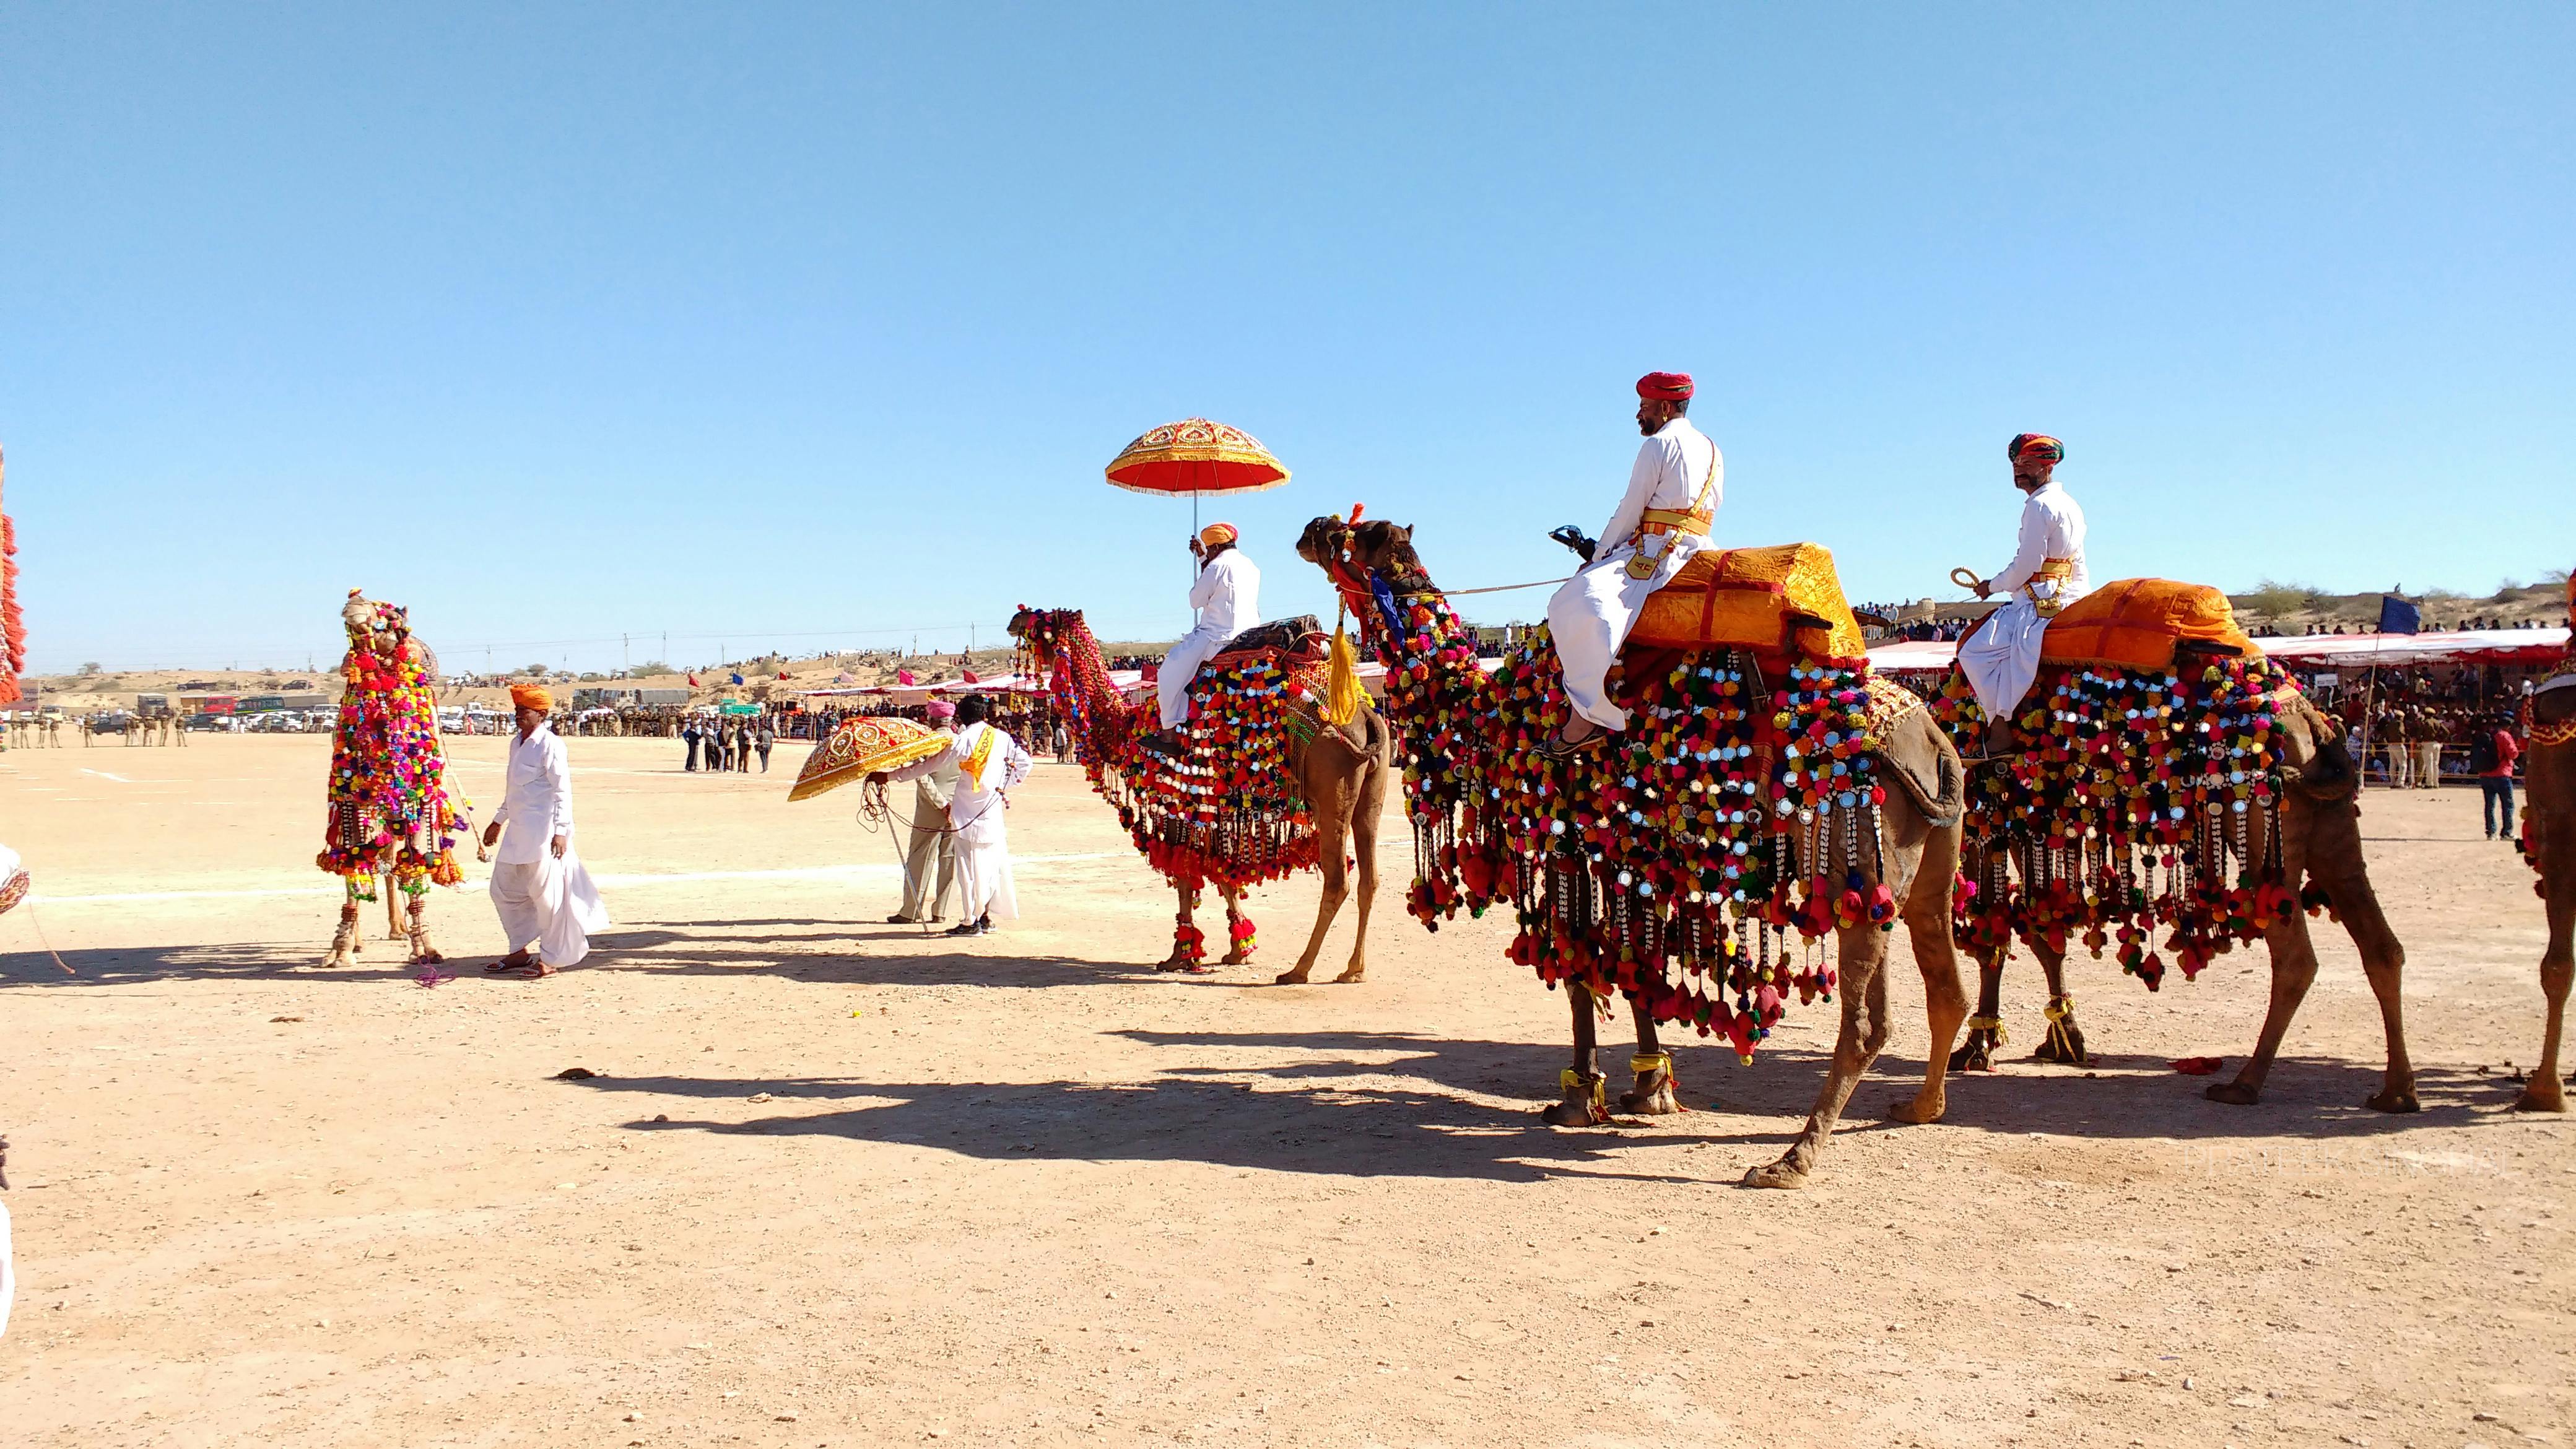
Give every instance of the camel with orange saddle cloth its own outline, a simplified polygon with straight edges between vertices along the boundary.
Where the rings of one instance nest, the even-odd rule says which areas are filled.
[[[2224,593],[2212,587],[2151,578],[2100,585],[2047,617],[2036,678],[1994,739],[1975,692],[1955,668],[1934,708],[1969,761],[1969,802],[1955,930],[1982,973],[1979,1003],[1953,1069],[1984,1070],[2005,1038],[1999,1003],[2001,971],[2016,935],[2037,953],[2049,984],[2046,1040],[2033,1059],[2082,1065],[2088,1058],[2062,968],[2071,937],[2098,954],[2111,947],[2127,971],[2157,988],[2169,953],[2188,977],[2237,944],[2265,940],[2273,967],[2269,1009],[2254,1051],[2234,1078],[2206,1089],[2217,1102],[2254,1103],[2318,966],[2306,915],[2330,911],[2351,935],[2382,1013],[2387,1055],[2383,1084],[2366,1104],[2382,1111],[2417,1110],[2399,998],[2404,949],[2388,925],[2366,872],[2358,829],[2357,774],[2339,728],[2238,627]]]

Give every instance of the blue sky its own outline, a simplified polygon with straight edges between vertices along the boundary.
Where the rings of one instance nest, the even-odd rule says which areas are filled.
[[[2016,514],[2000,450],[2016,430],[2056,432],[2091,520],[2094,576],[2483,589],[2576,561],[2567,497],[2576,450],[2576,6],[1065,7],[641,6],[16,8],[0,9],[0,431],[37,667],[328,660],[347,587],[402,601],[453,663],[493,660],[615,667],[621,631],[682,663],[757,649],[988,638],[1016,603],[1085,607],[1106,635],[1172,635],[1185,625],[1187,507],[1108,489],[1100,467],[1149,425],[1204,413],[1258,434],[1297,471],[1289,488],[1208,507],[1245,525],[1271,613],[1330,610],[1329,591],[1287,548],[1303,519],[1352,504],[1413,524],[1434,577],[1455,588],[1552,577],[1569,561],[1543,531],[1606,516],[1635,449],[1630,382],[1649,368],[1697,374],[1696,418],[1729,460],[1722,540],[1825,542],[1855,598],[1952,597],[1947,570],[2002,561]],[[1479,618],[1537,617],[1535,592],[1480,600]]]

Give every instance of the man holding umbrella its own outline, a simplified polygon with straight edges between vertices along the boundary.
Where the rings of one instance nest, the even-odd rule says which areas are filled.
[[[1188,690],[1199,669],[1237,635],[1261,623],[1258,611],[1259,570],[1237,546],[1238,530],[1228,522],[1208,524],[1189,544],[1202,566],[1188,598],[1197,615],[1196,626],[1176,644],[1161,663],[1157,683],[1160,732],[1144,742],[1148,748],[1171,752],[1183,748],[1178,731],[1188,718]]]

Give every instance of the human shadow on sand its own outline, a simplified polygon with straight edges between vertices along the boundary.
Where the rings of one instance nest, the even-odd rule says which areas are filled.
[[[247,979],[292,975],[300,979],[376,982],[417,977],[421,968],[404,964],[408,948],[401,942],[370,942],[357,967],[312,971],[327,953],[328,942],[300,939],[289,941],[130,948],[93,948],[59,952],[61,967],[53,955],[42,951],[0,955],[0,987],[111,985],[178,979]],[[452,960],[440,969],[451,973],[459,969]]]

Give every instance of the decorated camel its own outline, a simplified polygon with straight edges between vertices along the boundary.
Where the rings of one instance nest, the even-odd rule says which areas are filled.
[[[1215,885],[1226,908],[1229,945],[1222,964],[1246,963],[1255,947],[1255,930],[1241,899],[1247,887],[1306,868],[1320,868],[1323,889],[1310,937],[1296,965],[1275,979],[1282,984],[1306,983],[1357,871],[1357,928],[1351,953],[1337,983],[1364,979],[1368,922],[1377,884],[1376,837],[1386,786],[1388,730],[1346,669],[1334,680],[1311,618],[1248,631],[1205,665],[1190,688],[1190,718],[1180,731],[1184,748],[1160,752],[1143,747],[1159,721],[1153,697],[1132,704],[1112,685],[1096,642],[1079,612],[1022,609],[1008,626],[1024,657],[1023,672],[1048,681],[1089,781],[1113,806],[1147,861],[1173,885],[1178,899],[1173,947],[1160,969],[1205,972],[1206,946],[1195,916],[1204,886]]]
[[[2381,1111],[2417,1110],[2398,991],[2404,950],[2387,924],[2365,869],[2358,826],[2357,773],[2334,723],[2236,627],[2226,597],[2216,589],[2161,580],[2118,580],[2068,605],[2047,624],[2038,676],[2017,710],[2007,744],[1989,758],[1990,726],[1966,680],[1954,670],[1933,708],[1969,763],[1969,796],[1956,924],[1958,942],[1981,966],[1980,1004],[1952,1069],[1985,1069],[2002,1038],[2000,975],[2015,935],[2034,948],[2048,980],[2047,1032],[2038,1059],[2082,1064],[2087,1054],[2062,971],[2070,937],[2099,955],[2107,948],[2152,990],[2161,984],[2168,952],[2187,978],[2239,943],[2267,942],[2272,966],[2270,1006],[2255,1049],[2234,1078],[2206,1089],[2212,1101],[2255,1103],[2318,964],[2305,916],[2330,911],[2353,939],[2382,1012],[2387,1054],[2382,1088],[2366,1104]]]
[[[1872,674],[1827,552],[1812,545],[1703,552],[1651,599],[1631,634],[1612,687],[1633,723],[1601,748],[1566,754],[1546,746],[1569,712],[1558,660],[1544,628],[1486,673],[1472,635],[1424,570],[1403,526],[1322,517],[1306,527],[1298,552],[1330,575],[1387,671],[1387,710],[1399,733],[1417,866],[1407,905],[1425,925],[1508,902],[1520,927],[1508,954],[1570,997],[1574,1056],[1544,1121],[1574,1127],[1608,1120],[1606,1074],[1597,1069],[1596,1021],[1615,994],[1628,997],[1637,1037],[1623,1111],[1654,1115],[1682,1110],[1659,1026],[1676,1022],[1727,1039],[1746,1062],[1796,997],[1845,995],[1830,1072],[1802,1132],[1781,1159],[1748,1172],[1747,1184],[1791,1188],[1807,1181],[1850,1095],[1888,1038],[1887,935],[1902,916],[1926,984],[1932,1051],[1922,1088],[1895,1115],[1912,1123],[1942,1116],[1947,1050],[1967,1011],[1949,931],[1962,777],[1957,757],[1919,698]]]
[[[2544,902],[2549,934],[2540,973],[2547,1008],[2541,1058],[2515,1105],[2522,1110],[2565,1112],[2565,1082],[2559,1074],[2565,1007],[2576,972],[2576,634],[2571,634],[2569,656],[2523,703],[2521,725],[2526,742],[2526,793],[2519,849],[2539,876],[2534,889]],[[2570,629],[2576,629],[2576,579],[2569,583]]]
[[[351,646],[342,664],[343,691],[334,737],[324,844],[316,865],[344,879],[346,893],[326,966],[354,965],[364,946],[359,904],[374,899],[381,879],[408,897],[408,935],[412,965],[442,961],[425,924],[425,896],[429,885],[458,885],[463,877],[453,854],[457,833],[471,834],[470,803],[449,790],[434,705],[436,656],[410,632],[406,611],[351,591],[342,613]]]

